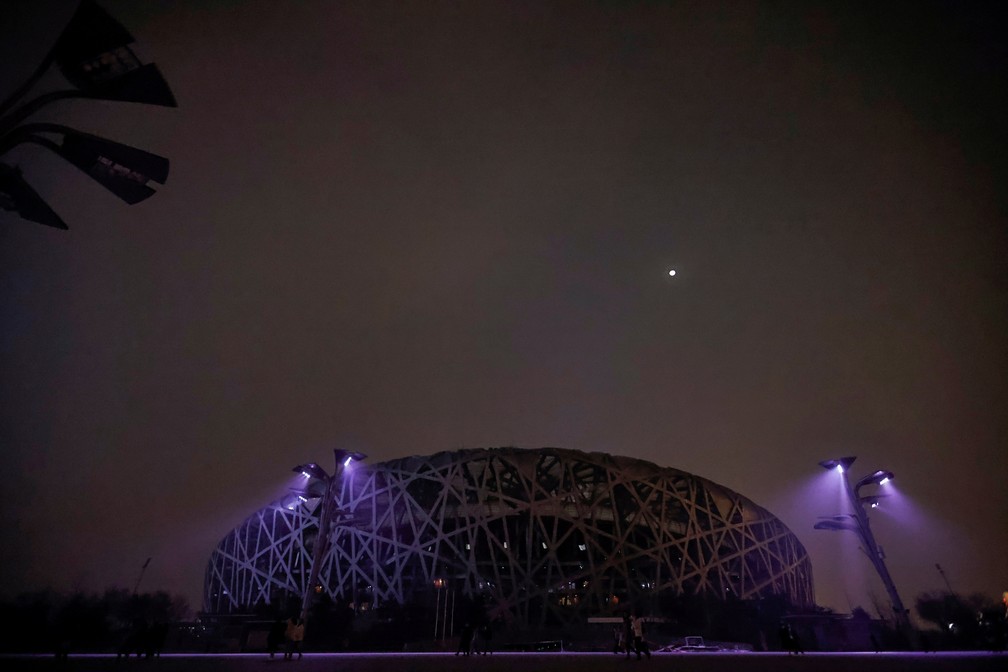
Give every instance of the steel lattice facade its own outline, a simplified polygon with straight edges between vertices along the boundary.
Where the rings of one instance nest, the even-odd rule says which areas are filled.
[[[467,596],[483,595],[494,613],[523,627],[583,621],[586,616],[611,613],[616,604],[634,604],[659,592],[744,600],[776,595],[805,608],[814,604],[811,563],[800,541],[778,518],[739,494],[703,478],[636,459],[562,449],[529,450],[504,448],[455,451],[393,460],[373,465],[357,464],[343,475],[337,506],[340,512],[320,569],[320,583],[335,601],[376,604],[430,600],[437,578]],[[212,554],[206,574],[204,610],[217,613],[243,611],[305,591],[322,497],[292,497],[261,509],[227,535]]]

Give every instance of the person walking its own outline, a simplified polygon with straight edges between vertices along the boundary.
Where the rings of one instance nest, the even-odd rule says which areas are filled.
[[[792,651],[796,656],[804,654],[804,651],[799,637],[789,623],[788,628],[788,632]]]
[[[461,654],[468,657],[471,653],[473,643],[474,631],[473,626],[468,622],[466,622],[461,631],[458,647],[455,655]]]
[[[629,613],[625,613],[623,617],[623,633],[622,642],[624,647],[626,658],[630,657],[633,645],[633,630],[631,616]]]
[[[303,657],[301,649],[304,637],[304,623],[300,617],[291,617],[287,622],[287,627],[285,632],[285,636],[287,641],[287,649],[285,653],[285,660],[291,660],[296,652],[299,660]]]
[[[785,622],[781,622],[778,632],[781,650],[787,651],[790,656],[793,652],[791,640],[791,632],[789,627]]]
[[[482,655],[492,654],[492,648],[493,626],[492,621],[487,617],[481,624],[478,629],[479,641],[480,646],[479,647],[478,653]]]
[[[270,627],[267,636],[267,651],[271,659],[274,658],[275,654],[280,648],[281,643],[285,639],[286,623],[278,616]]]
[[[644,624],[643,617],[639,615],[635,615],[632,621],[632,628],[634,640],[634,644],[637,660],[641,659],[642,653],[646,654],[647,658],[650,659],[651,653],[644,637],[643,626]]]

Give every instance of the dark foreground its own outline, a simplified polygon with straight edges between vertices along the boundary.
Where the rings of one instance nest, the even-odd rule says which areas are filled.
[[[657,654],[641,661],[611,654],[559,653],[499,653],[488,656],[457,657],[449,654],[306,654],[302,660],[284,661],[281,656],[271,660],[264,654],[166,654],[159,658],[118,660],[113,656],[72,655],[61,662],[50,656],[0,656],[0,670],[42,670],[144,672],[209,672],[213,671],[292,672],[452,672],[456,671],[503,672],[604,672],[635,670],[654,672],[796,672],[801,671],[846,672],[920,672],[1008,670],[1008,655],[977,652],[908,653],[812,653],[793,657],[782,653],[693,653]]]

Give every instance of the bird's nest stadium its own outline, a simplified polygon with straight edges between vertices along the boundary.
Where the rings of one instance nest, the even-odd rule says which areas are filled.
[[[754,600],[774,596],[800,608],[815,605],[811,564],[803,545],[779,519],[742,495],[702,477],[632,458],[554,448],[534,449],[498,448],[449,451],[370,464],[356,462],[334,485],[329,539],[321,560],[316,585],[337,603],[377,607],[389,604],[433,604],[446,585],[462,597],[482,599],[492,614],[519,627],[532,628],[583,622],[590,616],[611,615],[630,605],[645,603],[655,595],[696,596],[719,600]],[[210,556],[205,580],[204,611],[217,614],[247,612],[305,594],[326,490],[307,483],[304,490],[264,507],[227,534]]]

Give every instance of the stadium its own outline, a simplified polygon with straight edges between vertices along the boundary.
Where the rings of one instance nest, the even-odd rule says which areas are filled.
[[[491,615],[521,629],[583,624],[589,617],[612,615],[653,602],[658,595],[693,596],[716,600],[746,601],[774,597],[802,609],[814,605],[811,563],[803,546],[791,531],[771,513],[734,491],[695,475],[632,458],[554,448],[533,449],[499,448],[458,450],[375,463],[353,463],[333,485],[332,524],[318,572],[317,588],[336,603],[358,610],[394,605],[441,605],[443,593],[483,603]],[[303,489],[254,513],[220,542],[208,562],[204,591],[204,611],[217,614],[249,613],[302,596],[311,579],[312,551],[316,542],[326,490],[323,478],[307,477]]]

